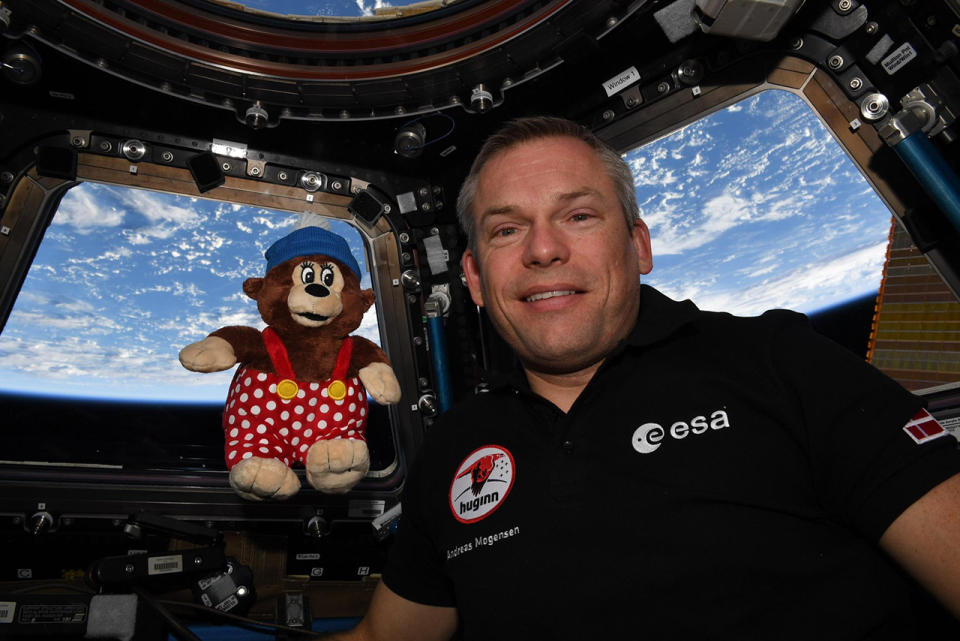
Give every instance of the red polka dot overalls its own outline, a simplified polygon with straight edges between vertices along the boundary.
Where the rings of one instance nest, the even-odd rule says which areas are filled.
[[[368,407],[365,390],[357,377],[345,379],[352,351],[352,338],[346,338],[340,348],[333,373],[329,379],[321,382],[296,382],[287,353],[280,339],[271,328],[265,328],[262,334],[276,374],[241,366],[232,380],[228,394],[223,419],[226,464],[228,470],[242,460],[253,457],[280,459],[288,466],[295,462],[303,463],[309,447],[318,441],[341,438],[363,440]]]

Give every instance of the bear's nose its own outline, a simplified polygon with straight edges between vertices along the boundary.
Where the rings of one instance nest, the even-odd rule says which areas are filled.
[[[322,285],[315,283],[313,283],[306,286],[305,291],[310,295],[315,297],[322,298],[327,296],[331,293],[328,288]]]

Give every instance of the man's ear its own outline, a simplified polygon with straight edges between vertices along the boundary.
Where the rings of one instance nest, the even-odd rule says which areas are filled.
[[[653,260],[649,230],[642,219],[637,218],[634,222],[631,232],[631,239],[637,253],[639,266],[641,274],[647,274],[653,269]]]
[[[264,280],[263,278],[250,278],[245,280],[242,287],[245,294],[250,298],[256,301],[263,286]]]
[[[360,295],[360,299],[362,303],[362,311],[366,312],[375,301],[375,295],[373,289],[367,289],[365,290],[361,290]]]
[[[467,249],[464,253],[461,260],[461,264],[472,299],[476,305],[483,307],[482,283],[479,266],[472,250]]]

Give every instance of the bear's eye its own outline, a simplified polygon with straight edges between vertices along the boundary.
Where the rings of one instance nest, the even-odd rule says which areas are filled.
[[[321,272],[321,282],[328,287],[330,287],[333,285],[335,277],[335,272],[332,266],[324,266]]]
[[[309,284],[314,282],[315,278],[315,272],[313,266],[303,266],[300,277],[304,284]]]

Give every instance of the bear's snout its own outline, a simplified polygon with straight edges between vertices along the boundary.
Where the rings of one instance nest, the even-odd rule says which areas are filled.
[[[306,293],[314,297],[320,298],[324,298],[330,294],[330,290],[326,287],[317,283],[311,283],[305,287]]]

